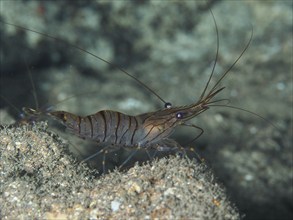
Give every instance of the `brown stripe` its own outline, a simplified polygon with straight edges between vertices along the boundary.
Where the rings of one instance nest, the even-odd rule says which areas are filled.
[[[97,120],[95,116],[96,114],[89,116],[91,117],[92,127],[92,139],[97,140],[96,139],[96,138],[94,139],[94,134],[95,136],[96,137],[98,136],[96,135],[99,131],[97,129],[99,125]]]
[[[121,141],[126,133],[128,132],[131,126],[131,117],[134,117],[132,116],[124,115],[128,117],[128,121],[127,119],[128,123],[128,127],[121,137],[120,140],[119,144],[120,142],[121,144]]]
[[[138,121],[137,121],[136,117],[131,117],[134,118],[136,124],[133,132],[131,133],[133,133],[131,139],[131,144],[133,144],[133,139],[135,134],[137,130],[138,125]]]
[[[117,125],[115,133],[115,143],[117,143],[118,134],[117,133],[119,128],[120,122],[120,113],[116,112],[115,113],[117,116]]]
[[[104,111],[101,111],[99,112],[102,117],[102,118],[104,122],[104,126],[105,124],[104,129],[105,127],[104,137],[102,142],[104,142],[105,138],[106,140],[107,129],[106,120],[105,116]]]
[[[93,140],[97,140],[95,139],[98,138],[98,141],[101,142],[102,140],[101,134],[105,133],[104,132],[104,128],[102,127],[106,124],[102,125],[103,122],[101,121],[103,120],[101,115],[100,112],[99,112],[92,115],[93,119],[92,121],[94,122],[93,127],[94,125],[93,136],[97,137]]]
[[[153,128],[162,124],[164,124],[172,119],[171,117],[170,119],[166,120],[165,121],[161,123],[156,125],[157,126],[153,125],[151,126],[153,126],[149,131],[141,140],[143,140],[147,138],[147,137],[151,132]],[[154,138],[150,141],[152,141],[153,140],[160,135],[161,134],[158,135]],[[149,140],[148,142],[150,142]],[[164,134],[164,131],[163,132]]]
[[[156,118],[156,121],[166,120],[166,116],[168,115],[166,115],[159,118]],[[150,125],[153,125],[153,122],[151,121],[147,124],[145,124],[146,127]],[[150,115],[149,117],[145,118],[144,122],[143,123],[151,117]]]
[[[144,140],[151,132],[155,126],[153,125],[151,129],[149,129],[148,133],[141,139]]]
[[[91,116],[87,116],[88,119],[90,123],[91,129],[91,138],[93,138],[93,126]]]
[[[160,133],[155,137],[148,142],[151,142],[157,138],[161,135],[165,133],[166,130],[164,130],[164,131]],[[175,121],[172,125],[171,127],[173,127],[173,124],[175,124]]]
[[[80,116],[76,117],[78,118],[78,133],[80,136],[81,132],[81,127],[80,129],[81,121],[81,117]]]
[[[149,134],[153,128],[152,127],[149,131],[141,140],[144,140]],[[148,118],[147,116],[143,122],[143,125],[147,119],[151,117],[150,115]],[[144,127],[147,127],[149,125],[144,125]],[[150,124],[151,124],[151,123],[150,122]]]
[[[109,133],[111,137],[111,134],[113,131],[112,127],[113,128],[112,124],[113,122],[112,112],[110,110],[108,113],[107,111],[107,115],[109,116],[109,125],[108,123],[109,127],[109,130],[108,128],[109,132]]]

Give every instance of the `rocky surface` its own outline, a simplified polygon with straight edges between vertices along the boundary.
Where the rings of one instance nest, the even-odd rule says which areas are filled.
[[[0,129],[0,169],[1,195],[0,199],[1,219],[107,219],[111,218],[118,219],[132,218],[139,219],[175,219],[182,218],[213,219],[240,219],[240,214],[228,199],[222,186],[217,183],[214,176],[205,165],[190,160],[177,157],[172,157],[154,161],[140,166],[136,165],[126,172],[115,172],[102,176],[92,171],[83,163],[79,163],[68,153],[68,148],[58,136],[51,132],[46,131],[47,126],[44,122],[33,126],[24,126]]]

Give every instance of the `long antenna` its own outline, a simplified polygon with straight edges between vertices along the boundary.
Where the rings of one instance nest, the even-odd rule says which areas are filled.
[[[251,34],[250,38],[248,42],[245,46],[241,53],[229,68],[224,72],[220,78],[212,88],[209,93],[210,94],[214,92],[219,84],[236,64],[248,48],[252,40],[253,36],[253,26],[251,26]],[[214,62],[211,73],[204,89],[200,97],[200,99],[201,101],[204,96],[206,91],[213,75],[214,75],[214,72],[218,58],[219,48],[219,36],[217,24],[213,13],[210,9],[210,11],[215,25],[217,40],[217,45],[216,54]]]
[[[251,26],[251,35],[249,40],[240,54],[230,67],[228,68],[220,78],[212,88],[209,93],[209,94],[213,93],[216,89],[216,88],[219,84],[225,77],[236,64],[248,48],[252,40],[253,36],[253,26]]]
[[[212,104],[207,106],[221,107],[225,107],[238,110],[241,111],[243,111],[250,114],[255,116],[261,119],[275,128],[279,130],[281,129],[277,127],[274,123],[262,116],[256,113],[249,110],[234,106],[230,105],[223,104],[225,105],[217,104]],[[211,102],[209,103],[215,103],[215,101]]]
[[[205,87],[200,97],[200,99],[201,101],[204,96],[210,82],[212,77],[213,77],[214,72],[218,58],[219,48],[219,36],[217,24],[213,13],[211,9],[210,8],[210,12],[212,16],[215,27],[217,39],[217,43],[216,54],[213,65],[211,74],[210,75]]]
[[[32,76],[32,74],[25,59],[24,58],[24,62],[26,66],[28,73],[28,74],[32,88],[33,92],[33,96],[35,104],[36,109],[39,109],[38,97],[37,96],[36,89]]]
[[[86,53],[106,63],[110,66],[115,68],[119,70],[134,80],[142,86],[153,94],[165,104],[165,105],[170,103],[167,102],[162,98],[153,90],[141,81],[132,75],[122,68],[117,65],[106,60],[78,46],[74,44],[50,35],[45,33],[40,32],[24,27],[10,23],[0,20],[0,22],[1,22],[7,25],[13,26],[19,29],[29,31],[46,37],[63,43],[66,45],[70,46],[78,50]]]

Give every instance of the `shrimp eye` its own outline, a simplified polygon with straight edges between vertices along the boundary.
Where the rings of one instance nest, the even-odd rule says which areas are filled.
[[[178,119],[182,119],[183,117],[183,113],[182,112],[178,112],[177,114],[176,112],[176,118]]]
[[[165,104],[165,108],[168,109],[169,109],[173,106],[172,105],[170,102],[166,102]]]

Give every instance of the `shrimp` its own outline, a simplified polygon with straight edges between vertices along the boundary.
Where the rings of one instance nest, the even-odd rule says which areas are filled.
[[[219,47],[219,37],[216,22],[213,13],[211,12],[215,25],[217,37],[217,46],[216,55],[211,73],[203,91],[202,92],[198,101],[189,105],[173,107],[171,103],[167,102],[163,99],[155,92],[146,85],[123,69],[87,51],[80,47],[64,42],[67,44],[79,50],[89,54],[104,62],[118,69],[133,79],[160,99],[164,104],[164,108],[156,111],[141,114],[133,116],[119,112],[108,110],[103,110],[87,116],[81,116],[65,111],[42,111],[37,109],[27,108],[22,109],[29,118],[37,118],[42,115],[48,116],[63,124],[69,132],[83,139],[91,140],[96,142],[100,145],[107,145],[103,149],[84,160],[92,158],[102,153],[106,154],[110,152],[115,151],[122,148],[134,149],[133,153],[119,166],[121,167],[126,164],[133,155],[140,149],[148,150],[181,152],[185,156],[185,149],[176,141],[170,138],[171,135],[178,126],[189,126],[197,129],[201,132],[192,140],[195,140],[203,134],[204,130],[196,125],[187,123],[193,118],[204,112],[213,106],[223,106],[246,111],[262,118],[261,116],[249,111],[225,104],[214,104],[227,99],[213,99],[226,87],[219,87],[220,82],[224,79],[248,48],[251,42],[253,34],[252,28],[250,39],[238,57],[233,63],[222,75],[208,92],[209,85],[214,73],[218,57]],[[15,26],[19,28],[40,34],[55,40],[61,40],[49,35],[15,25],[4,22],[6,24]],[[105,173],[105,158],[103,161],[103,170]]]
[[[241,53],[231,66],[227,69],[208,92],[208,87],[213,76],[218,57],[219,45],[219,40],[218,31],[215,19],[212,13],[216,29],[217,39],[217,46],[216,57],[214,62],[212,71],[198,101],[189,105],[173,107],[171,103],[165,101],[148,87],[128,73],[125,73],[143,85],[165,103],[164,108],[156,111],[141,114],[133,116],[116,111],[106,110],[99,111],[93,114],[85,116],[81,116],[65,111],[54,111],[46,112],[45,114],[63,124],[69,132],[81,138],[94,141],[101,145],[106,144],[106,147],[86,159],[87,160],[96,156],[101,153],[105,154],[123,148],[134,149],[134,152],[122,163],[121,167],[134,155],[136,151],[140,149],[162,151],[168,151],[179,152],[183,155],[186,154],[185,149],[176,141],[170,138],[171,135],[178,126],[189,126],[197,129],[201,132],[192,140],[195,140],[203,134],[204,130],[196,125],[187,123],[193,118],[204,112],[213,106],[224,106],[244,110],[233,106],[214,104],[227,99],[221,99],[215,100],[215,97],[226,87],[219,87],[220,82],[224,79],[248,48],[251,42],[253,34],[252,29],[250,38]],[[28,115],[40,115],[45,113],[43,112],[29,108],[23,108],[24,112]],[[105,163],[103,160],[103,169],[105,172]],[[119,68],[123,72],[125,71]]]

